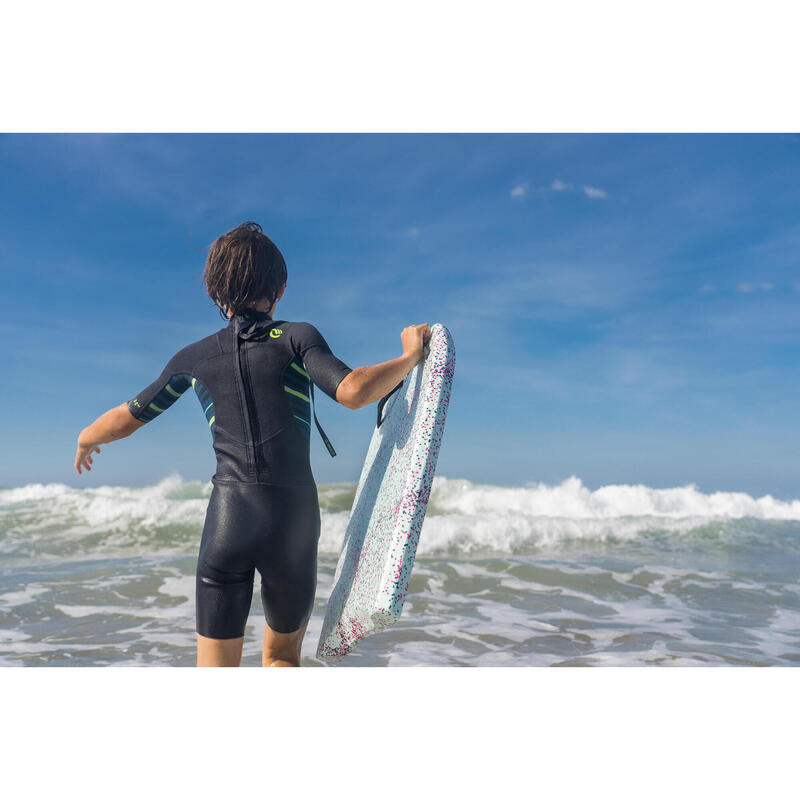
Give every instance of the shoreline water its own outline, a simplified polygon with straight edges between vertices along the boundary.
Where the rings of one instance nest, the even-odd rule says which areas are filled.
[[[575,477],[557,486],[495,487],[437,476],[403,615],[397,626],[364,640],[340,666],[461,665],[465,666],[740,665],[798,665],[800,657],[800,501],[786,502],[734,493],[702,494],[692,487],[658,490],[641,486],[607,487],[591,492]],[[152,486],[74,489],[54,483],[0,490],[0,665],[194,665],[194,567],[211,484],[170,477]],[[354,483],[319,486],[322,522],[317,600],[303,648],[304,666],[322,666],[313,656],[355,487]],[[258,666],[262,620],[257,575],[242,666]]]

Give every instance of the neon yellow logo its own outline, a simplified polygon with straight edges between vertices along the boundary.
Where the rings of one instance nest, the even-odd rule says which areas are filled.
[[[273,338],[277,338],[281,336],[283,332],[280,328],[274,328],[270,330],[270,337]]]

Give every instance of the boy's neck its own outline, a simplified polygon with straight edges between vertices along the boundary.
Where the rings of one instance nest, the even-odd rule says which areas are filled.
[[[261,300],[255,304],[247,307],[244,310],[245,313],[250,310],[257,311],[261,313],[267,313],[271,318],[274,317],[274,305],[269,307],[266,300]],[[231,310],[228,310],[228,319],[232,317],[233,313]]]

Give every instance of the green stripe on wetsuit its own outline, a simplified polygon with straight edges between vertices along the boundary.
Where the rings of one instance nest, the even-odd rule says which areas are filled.
[[[163,388],[137,417],[141,422],[149,422],[157,416],[167,410],[186,390],[190,384],[191,376],[185,373],[181,373],[172,376]]]
[[[336,452],[317,419],[313,402],[314,394],[313,389],[314,385],[305,369],[305,365],[299,358],[295,358],[289,365],[285,373],[283,386],[293,416],[299,422],[298,426],[305,436],[310,438],[310,419],[313,412],[315,423],[326,447],[331,456],[335,456]]]
[[[213,435],[215,420],[214,403],[205,387],[188,373],[179,373],[170,378],[164,387],[137,417],[141,422],[149,422],[171,407],[191,385],[194,388],[200,402],[209,427]],[[129,406],[133,412],[138,404],[137,398]]]

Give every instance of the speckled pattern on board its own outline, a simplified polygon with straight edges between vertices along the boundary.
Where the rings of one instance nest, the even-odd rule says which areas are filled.
[[[438,458],[451,391],[455,362],[455,347],[448,329],[437,323],[432,326],[424,358],[407,376],[401,388],[386,403],[381,426],[375,429],[362,470],[336,571],[316,656],[327,663],[336,663],[349,653],[359,640],[394,623],[401,614]]]

